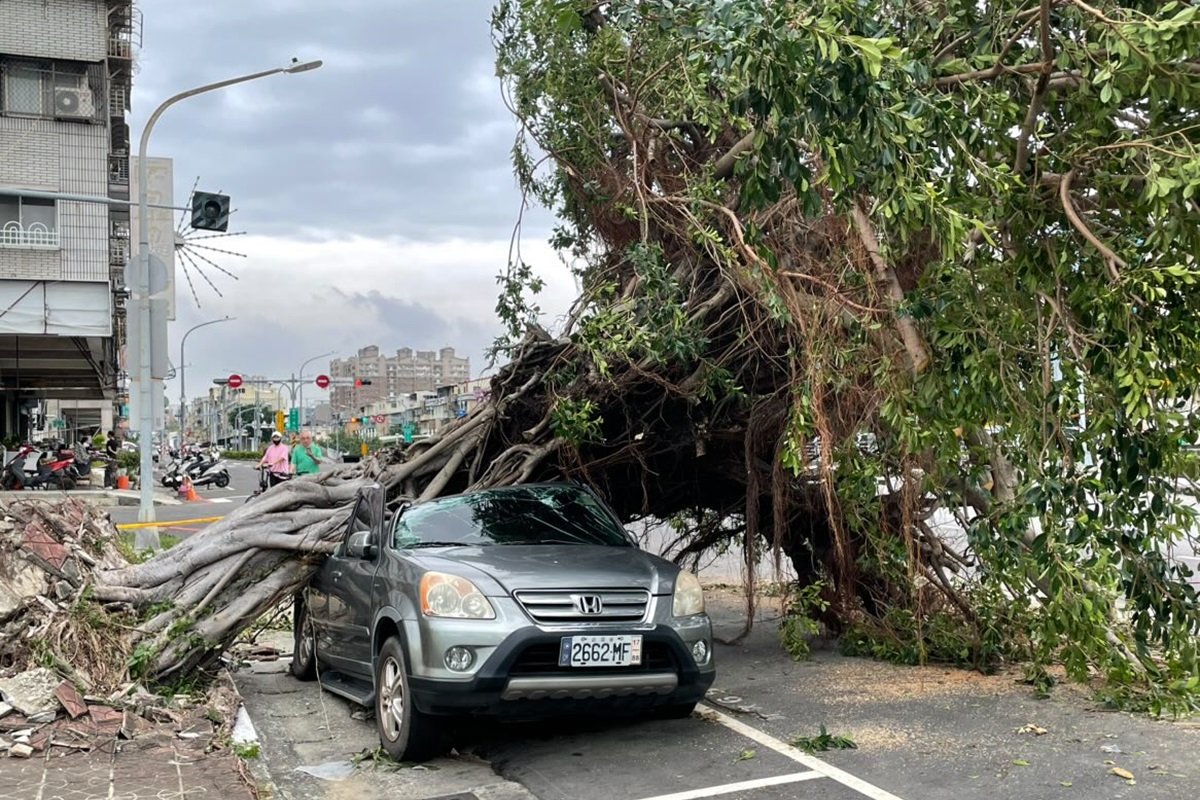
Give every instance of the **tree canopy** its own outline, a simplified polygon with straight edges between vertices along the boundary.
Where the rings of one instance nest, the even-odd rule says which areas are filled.
[[[1109,699],[1159,710],[1195,709],[1200,692],[1198,595],[1171,550],[1195,546],[1196,394],[1200,377],[1200,7],[1191,2],[1085,2],[1081,0],[500,0],[493,19],[499,73],[521,128],[513,163],[528,200],[554,209],[562,221],[552,240],[576,270],[584,289],[558,342],[570,352],[546,363],[548,425],[578,472],[633,498],[623,511],[681,519],[693,548],[742,534],[751,558],[762,538],[787,549],[805,582],[827,586],[828,619],[859,633],[904,627],[919,641],[936,614],[952,613],[974,632],[973,655],[1022,653],[1040,680],[1053,662],[1081,681],[1103,674]],[[516,256],[502,279],[501,317],[510,325],[516,363],[527,357],[537,271]],[[628,464],[621,487],[613,464]]]

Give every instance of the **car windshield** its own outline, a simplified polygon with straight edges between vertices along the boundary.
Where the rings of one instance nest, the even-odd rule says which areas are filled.
[[[632,546],[623,529],[594,497],[585,491],[571,486],[529,486],[479,492],[418,505],[407,510],[398,518],[393,530],[393,546],[401,548],[444,546],[530,545],[545,544]]]

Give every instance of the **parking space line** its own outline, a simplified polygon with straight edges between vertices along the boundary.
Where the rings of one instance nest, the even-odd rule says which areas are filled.
[[[750,780],[717,786],[685,791],[641,799],[644,800],[696,800],[737,792],[793,783],[827,777],[816,771],[808,771],[780,776]]]
[[[735,732],[785,756],[873,800],[903,800],[897,796],[871,784],[814,756],[808,755],[783,741],[705,705],[698,707],[697,713],[703,717],[716,722]]]

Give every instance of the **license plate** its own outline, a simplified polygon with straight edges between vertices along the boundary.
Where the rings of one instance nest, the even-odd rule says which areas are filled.
[[[582,636],[562,637],[560,645],[559,666],[582,667],[618,667],[640,665],[642,661],[642,635],[588,635]]]

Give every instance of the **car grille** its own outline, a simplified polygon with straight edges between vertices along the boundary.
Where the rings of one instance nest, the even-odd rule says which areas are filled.
[[[530,616],[538,623],[557,624],[608,622],[636,622],[644,619],[649,601],[649,593],[643,589],[628,590],[556,591],[517,591],[514,596]],[[601,606],[598,612],[584,613],[588,602],[594,602],[597,597]],[[581,606],[580,599],[586,604]]]
[[[572,673],[595,674],[609,672],[675,671],[676,664],[669,645],[663,642],[645,641],[643,645],[641,665],[602,668],[590,667],[561,667],[558,662],[560,647],[558,643],[542,643],[529,645],[519,654],[509,671],[511,675],[526,674]]]

